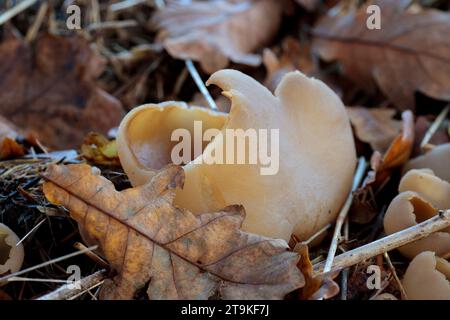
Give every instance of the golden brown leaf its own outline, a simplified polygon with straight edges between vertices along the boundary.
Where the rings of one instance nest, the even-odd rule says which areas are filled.
[[[144,186],[117,192],[111,182],[99,175],[98,171],[86,164],[65,166],[52,165],[45,176],[47,181],[44,185],[44,193],[51,202],[64,205],[69,209],[73,218],[78,222],[80,230],[90,242],[97,243],[104,255],[118,275],[112,280],[108,280],[102,289],[101,297],[105,299],[131,299],[137,291],[148,286],[147,292],[149,299],[206,299],[216,293],[225,299],[281,299],[288,293],[304,285],[304,278],[296,266],[299,259],[297,254],[289,251],[286,243],[282,240],[271,239],[239,231],[244,217],[243,206],[230,206],[218,212],[195,216],[186,210],[174,207],[172,203],[176,188],[183,187],[184,173],[181,167],[170,166],[156,174],[150,182]]]
[[[10,138],[7,137],[0,142],[0,159],[4,159],[20,157],[24,155],[25,153],[25,148],[18,143],[14,140]]]
[[[5,118],[0,115],[0,160],[3,159],[19,157],[25,154],[25,148],[15,141],[19,136],[18,129],[10,122]]]
[[[86,159],[93,163],[98,165],[113,166],[120,166],[120,161],[118,157],[116,142],[115,140],[110,141],[104,136],[102,134],[91,132],[85,138],[83,143],[81,147],[81,155]]]
[[[103,70],[104,65],[103,61],[97,53],[91,49],[88,42],[81,36],[62,36],[45,34],[37,39],[36,43],[30,45],[23,40],[15,37],[7,37],[0,45],[0,95],[1,99],[0,112],[15,124],[28,130],[33,130],[39,134],[40,141],[49,146],[62,148],[77,147],[81,144],[84,135],[93,130],[105,133],[112,127],[118,124],[123,114],[120,103],[116,99],[105,92],[98,87],[95,80]]]
[[[268,43],[278,30],[281,20],[282,8],[281,1],[275,0],[254,0],[240,1],[220,0],[207,2],[193,1],[188,4],[169,4],[157,13],[154,20],[160,31],[158,37],[171,56],[180,59],[191,59],[199,62],[203,70],[210,74],[220,69],[227,67],[229,59],[234,62],[253,66],[257,66],[262,62],[259,55],[252,54],[252,52]]]
[[[342,64],[345,73],[357,84],[371,92],[376,84],[387,97],[401,109],[414,108],[414,92],[419,91],[434,98],[445,100],[450,99],[450,18],[450,14],[431,9],[422,10],[414,13],[406,10],[406,5],[411,1],[389,0],[376,0],[358,9],[346,12],[340,7],[330,10],[330,14],[322,18],[314,28],[313,33],[315,39],[313,46],[323,59],[328,61],[337,60]],[[369,4],[377,4],[381,9],[381,30],[372,30],[368,28],[366,23],[369,17],[366,10]],[[337,14],[337,9],[341,9],[341,14]]]

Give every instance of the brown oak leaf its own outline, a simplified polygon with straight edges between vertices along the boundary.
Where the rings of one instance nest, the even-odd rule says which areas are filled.
[[[38,38],[34,45],[27,44],[23,39],[16,37],[6,37],[0,44],[0,94],[1,100],[0,113],[20,127],[37,132],[41,141],[48,146],[60,148],[77,147],[82,141],[85,134],[92,130],[106,133],[108,129],[118,124],[123,115],[120,102],[97,86],[95,80],[103,70],[104,65],[103,61],[97,53],[91,49],[88,42],[81,36],[62,36],[46,34]]]
[[[147,286],[147,294],[150,299],[205,299],[218,293],[222,299],[281,299],[288,293],[304,285],[304,277],[296,267],[299,257],[296,253],[289,251],[286,243],[282,240],[271,239],[243,232],[239,229],[244,219],[244,208],[235,204],[217,212],[198,215],[172,205],[175,189],[183,186],[184,172],[180,166],[169,166],[161,171],[146,185],[117,192],[111,182],[99,175],[98,171],[87,165],[51,166],[45,176],[44,192],[50,202],[66,206],[74,219],[78,222],[81,233],[93,243],[97,243],[117,275],[104,283],[101,294],[102,299],[130,299]]]
[[[261,57],[251,53],[255,50],[267,44],[275,35],[280,25],[282,12],[282,1],[274,0],[220,0],[207,2],[193,1],[188,4],[180,4],[172,3],[161,9],[155,16],[153,21],[159,29],[158,38],[170,55],[179,59],[191,59],[199,62],[203,70],[209,74],[228,66],[228,60],[246,65],[257,66],[261,64]]]
[[[376,83],[383,93],[400,109],[414,108],[414,93],[418,91],[434,98],[445,100],[450,100],[450,21],[450,14],[432,9],[425,9],[414,12],[406,9],[406,4],[411,1],[389,0],[377,0],[370,3],[379,6],[381,11],[381,29],[368,29],[367,22],[369,17],[366,4],[357,10],[351,10],[337,14],[339,7],[332,10],[318,22],[313,31],[314,39],[313,48],[326,61],[338,60],[343,67],[345,74],[356,83],[368,91],[372,91]]]

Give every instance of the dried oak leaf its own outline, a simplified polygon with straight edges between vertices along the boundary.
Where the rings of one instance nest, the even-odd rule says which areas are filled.
[[[374,151],[385,152],[401,130],[402,126],[401,121],[393,119],[396,111],[392,109],[382,108],[376,108],[348,107],[347,110],[350,120],[355,130],[355,133],[358,139],[369,144]]]
[[[146,185],[117,192],[111,182],[100,176],[98,171],[86,164],[63,166],[51,165],[45,176],[44,192],[49,201],[66,206],[74,219],[78,222],[81,233],[89,238],[89,242],[97,243],[104,255],[118,275],[113,279],[105,282],[101,294],[102,299],[131,299],[137,291],[148,286],[147,292],[149,299],[205,299],[217,293],[224,299],[281,299],[288,293],[304,285],[304,278],[296,266],[300,256],[289,251],[286,243],[282,240],[271,239],[243,232],[239,229],[244,218],[243,206],[230,206],[220,211],[196,216],[188,211],[173,206],[172,201],[175,195],[175,189],[183,186],[184,172],[181,167],[169,166],[161,171]]]
[[[85,134],[92,130],[106,133],[108,129],[118,124],[123,116],[123,112],[119,101],[96,86],[95,80],[102,71],[104,66],[103,61],[97,53],[91,49],[88,42],[81,36],[61,36],[46,34],[39,38],[33,46],[18,37],[6,37],[0,45],[0,96],[2,100],[0,106],[0,113],[19,126],[38,133],[40,139],[45,145],[62,149],[78,146],[82,141]]]
[[[260,65],[262,57],[251,53],[255,50],[267,44],[275,35],[280,25],[282,13],[282,1],[274,0],[219,0],[206,2],[194,1],[187,4],[170,3],[156,14],[153,21],[160,30],[157,37],[171,56],[180,59],[191,59],[199,62],[203,70],[210,74],[220,69],[227,67],[229,60],[237,63],[254,66]]]
[[[406,9],[406,4],[411,1],[387,0],[377,0],[370,3],[378,5],[381,9],[381,29],[370,30],[366,24],[369,15],[366,13],[367,5],[363,5],[360,9],[347,12],[338,12],[339,7],[333,10],[319,21],[313,31],[314,39],[313,48],[324,59],[328,61],[335,60],[339,61],[348,77],[368,91],[372,91],[376,83],[383,93],[400,109],[412,108],[414,104],[414,92],[418,91],[434,98],[445,100],[450,100],[450,21],[450,14],[431,9],[422,10],[415,12]]]

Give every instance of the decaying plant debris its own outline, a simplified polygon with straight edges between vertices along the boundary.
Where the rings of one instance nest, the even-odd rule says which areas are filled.
[[[418,169],[430,176],[437,175],[448,190],[448,165],[450,79],[449,38],[450,5],[445,1],[385,1],[221,0],[180,5],[176,0],[156,1],[96,0],[37,1],[19,11],[12,1],[0,4],[0,204],[0,221],[16,233],[24,250],[24,261],[20,272],[0,274],[0,299],[139,299],[172,298],[369,299],[405,299],[425,296],[412,293],[416,284],[411,276],[418,264],[427,263],[428,274],[443,287],[438,271],[447,272],[450,252],[425,252],[403,256],[396,248],[418,240],[424,243],[443,234],[447,237],[450,226],[450,209],[436,205],[426,196],[417,204],[418,194],[412,195],[399,185],[406,168]],[[293,236],[288,243],[241,231],[245,208],[232,206],[197,215],[172,206],[174,189],[182,186],[180,167],[168,167],[147,184],[133,188],[120,164],[116,143],[117,127],[125,114],[140,104],[173,101],[229,112],[231,104],[220,96],[220,87],[204,87],[203,82],[215,71],[226,67],[242,71],[274,91],[287,73],[297,69],[324,82],[342,99],[350,118],[360,167],[354,178],[354,193],[341,195],[348,202],[339,213],[338,231],[333,236],[334,220],[306,240]],[[400,198],[423,209],[426,217],[385,231],[384,221]],[[388,12],[384,18],[390,32],[371,33],[363,27],[368,4],[377,4]],[[81,30],[67,30],[65,8],[71,4],[79,5],[82,13]],[[367,288],[368,267],[374,265],[381,269],[381,290]],[[73,266],[81,268],[81,288],[73,289],[66,283]],[[85,208],[93,213],[90,225],[81,219]],[[159,233],[155,236],[155,224],[145,219],[156,213]],[[116,229],[116,236],[107,241],[107,232],[102,227]],[[148,209],[128,220],[141,204]],[[120,210],[111,209],[114,201],[123,203]],[[150,253],[158,253],[155,260],[146,259]],[[424,169],[424,164],[436,171],[432,174]],[[126,240],[124,230],[135,237]],[[103,199],[90,198],[98,192]],[[82,178],[85,184],[71,184]],[[152,192],[143,195],[144,187]],[[180,274],[190,276],[178,280]]]

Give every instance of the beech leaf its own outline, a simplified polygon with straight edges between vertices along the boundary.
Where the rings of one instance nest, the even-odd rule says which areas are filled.
[[[266,238],[253,234],[242,232],[240,228],[245,215],[243,207],[238,205],[229,206],[220,211],[196,216],[188,211],[171,205],[176,189],[183,186],[184,172],[180,166],[169,166],[158,172],[147,185],[118,192],[110,181],[99,175],[99,171],[85,164],[50,166],[45,176],[44,193],[50,202],[66,206],[70,211],[72,218],[78,222],[81,233],[88,242],[98,244],[101,251],[117,274],[113,279],[105,282],[100,295],[102,299],[132,299],[138,291],[146,288],[149,299],[204,299],[217,294],[224,299],[281,299],[288,293],[304,285],[304,277],[296,266],[299,260],[299,255],[289,250],[285,241]]]

